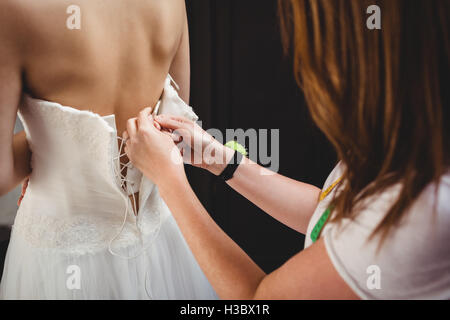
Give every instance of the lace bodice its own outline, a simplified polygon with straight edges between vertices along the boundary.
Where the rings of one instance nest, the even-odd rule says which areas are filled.
[[[113,247],[126,246],[139,240],[139,235],[145,234],[148,240],[151,234],[156,234],[160,223],[171,213],[159,196],[156,186],[134,168],[129,169],[126,179],[134,186],[132,191],[139,191],[139,200],[140,206],[137,218],[133,213],[127,192],[121,187],[123,180],[120,176],[119,151],[114,116],[102,117],[90,111],[82,111],[56,103],[34,99],[26,95],[19,110],[19,116],[23,123],[32,153],[32,173],[27,191],[19,209],[14,225],[14,232],[19,232],[35,247],[53,249],[80,254],[105,249],[114,237]],[[195,113],[179,97],[169,76],[166,80],[163,94],[157,112],[184,116],[197,121]]]

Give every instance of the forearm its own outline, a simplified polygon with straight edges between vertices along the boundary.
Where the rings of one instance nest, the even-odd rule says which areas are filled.
[[[171,211],[197,261],[216,292],[221,299],[252,299],[265,274],[238,245],[221,230],[203,207],[188,183],[186,176],[171,178],[172,184],[167,187],[160,187],[161,194]]]
[[[20,183],[31,173],[31,169],[30,164],[31,154],[26,137],[25,132],[23,131],[14,135],[10,155],[5,158],[2,164],[2,169],[1,167],[3,178],[0,184],[0,195],[5,194],[10,191],[14,188]]]
[[[299,232],[305,234],[310,219],[317,205],[320,192],[320,189],[312,185],[300,182],[275,173],[244,157],[233,177],[227,183],[236,191],[277,220]],[[210,171],[216,174],[220,173],[225,167],[211,169]],[[231,156],[227,156],[228,161]]]
[[[314,186],[296,181],[280,175],[262,167],[245,157],[234,174],[233,178],[228,181],[229,185],[239,193],[276,219],[301,233],[306,233],[307,226],[318,202],[320,190]],[[191,153],[185,153],[192,163],[206,169],[217,176],[221,174],[234,155],[235,151],[221,144],[196,124],[184,118],[167,116],[160,116],[156,119],[161,126],[178,132],[191,148]],[[195,163],[197,158],[203,159],[199,163]]]

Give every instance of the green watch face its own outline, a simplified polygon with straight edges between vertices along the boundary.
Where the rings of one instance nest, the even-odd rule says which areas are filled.
[[[240,153],[245,156],[247,156],[247,151],[244,146],[243,146],[236,141],[233,140],[226,143],[225,146],[230,148]]]

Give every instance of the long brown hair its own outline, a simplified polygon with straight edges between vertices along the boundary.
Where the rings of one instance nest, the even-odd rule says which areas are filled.
[[[279,0],[281,27],[285,48],[292,52],[296,79],[304,92],[312,118],[332,143],[345,166],[344,179],[334,203],[336,213],[333,220],[356,216],[356,206],[369,197],[377,194],[398,183],[402,186],[399,197],[387,213],[372,235],[381,232],[383,240],[389,231],[402,217],[408,208],[430,182],[437,182],[450,164],[449,75],[450,46],[449,41],[449,26],[450,0]],[[366,27],[367,9],[372,4],[380,6],[382,19],[381,30],[370,30]]]

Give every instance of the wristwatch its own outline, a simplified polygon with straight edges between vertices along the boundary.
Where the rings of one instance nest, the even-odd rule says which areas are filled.
[[[236,141],[233,140],[226,143],[225,146],[235,150],[234,156],[233,157],[229,162],[223,172],[218,176],[225,181],[227,181],[231,179],[239,166],[243,158],[243,157],[247,155],[247,152],[244,146],[243,146]]]

